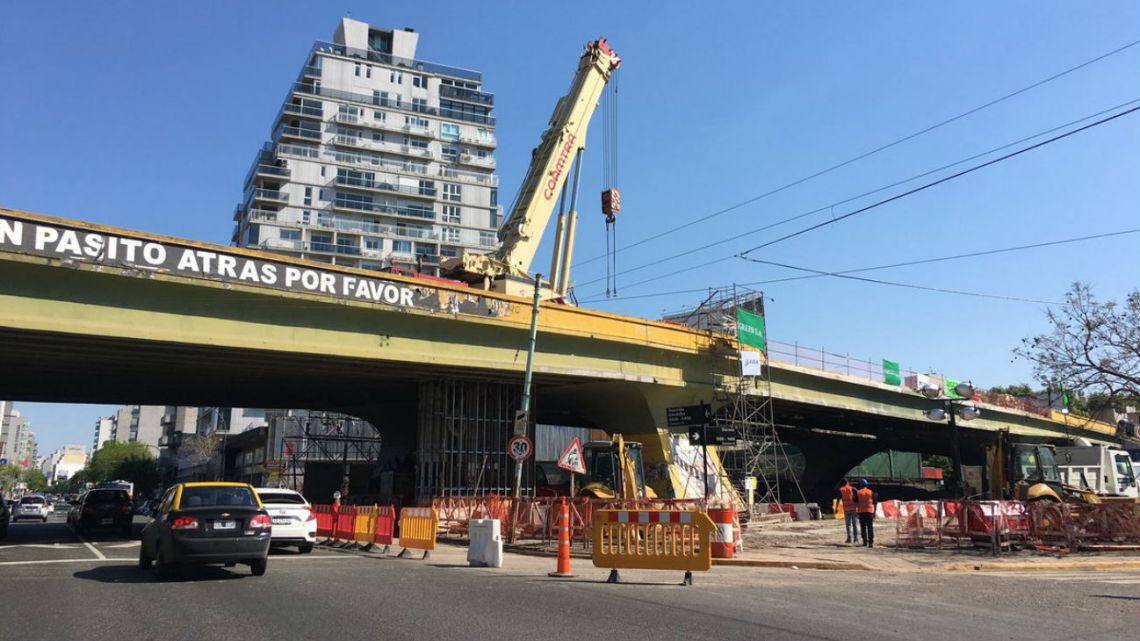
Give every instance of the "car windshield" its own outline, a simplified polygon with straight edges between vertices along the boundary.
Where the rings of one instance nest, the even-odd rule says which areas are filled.
[[[306,502],[303,496],[293,493],[279,493],[257,492],[263,504],[297,504],[304,505]]]
[[[89,493],[86,498],[85,503],[92,505],[103,505],[129,502],[129,497],[125,491],[111,490],[96,490]]]
[[[179,507],[183,509],[197,507],[220,506],[256,506],[257,502],[252,492],[248,487],[230,486],[205,486],[201,487],[187,487],[183,488]]]
[[[1129,482],[1133,481],[1132,463],[1128,454],[1124,453],[1119,453],[1114,456],[1118,475],[1123,481]]]
[[[45,500],[41,497],[24,497],[20,499],[20,505],[39,504],[43,504]]]

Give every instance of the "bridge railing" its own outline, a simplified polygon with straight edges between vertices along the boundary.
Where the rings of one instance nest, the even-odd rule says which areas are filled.
[[[817,348],[770,340],[768,344],[768,356],[773,360],[832,373],[841,374],[883,382],[883,371],[882,362],[853,358],[849,355],[830,352],[823,348]],[[918,374],[914,370],[900,369],[900,376],[904,378]]]

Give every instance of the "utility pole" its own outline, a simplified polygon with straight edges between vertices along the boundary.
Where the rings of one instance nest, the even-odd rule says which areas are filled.
[[[536,273],[534,279],[534,288],[532,314],[530,327],[521,409],[522,424],[521,428],[517,419],[513,430],[517,434],[526,435],[526,427],[529,423],[529,415],[533,370],[533,360],[536,343],[537,327],[537,321],[540,307],[541,275]],[[523,467],[526,460],[517,460],[516,465],[513,497],[517,500],[521,495],[521,486]]]

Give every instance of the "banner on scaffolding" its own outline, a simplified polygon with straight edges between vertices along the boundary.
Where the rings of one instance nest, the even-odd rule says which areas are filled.
[[[761,366],[760,351],[740,350],[741,375],[746,376],[760,376],[762,373]]]
[[[671,463],[670,470],[674,477],[675,498],[684,499],[699,499],[704,496],[705,478],[707,477],[710,496],[726,505],[740,505],[740,499],[728,480],[715,449],[710,448],[708,454],[708,466],[704,466],[704,454],[701,447],[693,445],[683,436],[669,436]]]
[[[886,359],[882,359],[883,378],[883,382],[892,385],[901,385],[902,382],[899,363]]]
[[[765,325],[763,317],[748,311],[737,307],[736,314],[738,339],[742,345],[753,347],[761,351],[765,350],[766,346]]]

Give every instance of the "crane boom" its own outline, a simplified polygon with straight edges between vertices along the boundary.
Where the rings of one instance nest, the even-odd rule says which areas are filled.
[[[621,60],[604,38],[587,44],[568,92],[558,101],[539,145],[533,150],[531,161],[517,197],[507,218],[498,232],[501,247],[487,255],[464,252],[459,256],[445,260],[441,267],[452,275],[473,284],[481,283],[484,288],[511,293],[523,293],[533,287],[529,272],[532,261],[570,171],[585,146],[587,129],[603,90]],[[564,241],[559,237],[555,251],[564,253],[565,258],[561,261],[562,281],[567,281],[573,237],[573,221],[577,214],[571,206],[571,221]],[[557,290],[558,274],[551,274],[551,282]]]

